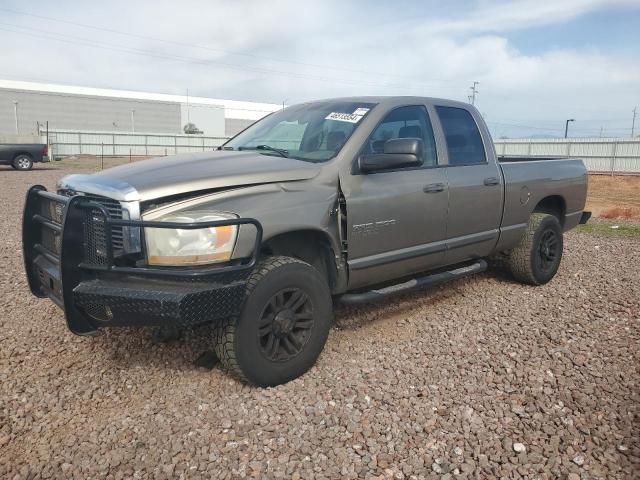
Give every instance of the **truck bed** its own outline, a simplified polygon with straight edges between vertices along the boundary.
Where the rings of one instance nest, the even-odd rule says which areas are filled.
[[[500,163],[508,163],[528,161],[556,160],[567,160],[569,157],[554,157],[532,156],[498,156],[497,158]]]
[[[587,172],[582,160],[577,159],[537,157],[510,157],[505,161],[500,157],[499,165],[504,177],[504,209],[502,223],[501,243],[508,244],[518,240],[524,231],[532,209],[543,199],[549,199],[563,216],[562,224],[565,231],[576,226],[579,222],[586,199],[587,189]],[[548,162],[548,166],[544,166],[544,162]]]

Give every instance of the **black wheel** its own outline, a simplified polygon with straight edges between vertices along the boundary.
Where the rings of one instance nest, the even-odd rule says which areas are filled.
[[[31,170],[33,166],[33,161],[30,156],[25,154],[21,154],[16,156],[13,161],[12,165],[14,169],[24,171]]]
[[[509,254],[509,266],[512,273],[517,280],[524,283],[535,285],[540,285],[549,282],[556,274],[561,261],[563,248],[563,238],[562,229],[557,217],[547,214],[533,213],[528,223],[526,232],[518,244]]]
[[[224,367],[245,381],[260,386],[272,386],[284,383],[301,375],[314,365],[324,346],[329,332],[332,316],[332,303],[330,291],[326,281],[319,271],[307,263],[293,258],[280,256],[267,258],[258,264],[248,281],[244,306],[237,317],[230,318],[214,326],[215,351]]]

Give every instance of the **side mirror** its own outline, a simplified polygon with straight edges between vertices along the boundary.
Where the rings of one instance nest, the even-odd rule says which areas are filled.
[[[397,138],[388,140],[384,144],[383,153],[379,154],[373,154],[361,155],[358,160],[358,165],[361,172],[366,173],[382,170],[419,166],[422,164],[423,140],[415,138]]]

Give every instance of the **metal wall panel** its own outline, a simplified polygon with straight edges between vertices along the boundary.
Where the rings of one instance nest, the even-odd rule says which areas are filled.
[[[224,132],[225,130],[225,136],[230,137],[234,136],[238,133],[246,128],[251,124],[255,123],[255,120],[251,120],[232,118],[226,118]]]
[[[495,141],[496,150],[499,156],[547,156],[579,158],[583,159],[589,171],[596,172],[640,173],[640,139],[604,138],[576,138],[566,139],[501,139]]]
[[[181,112],[179,103],[83,95],[72,95],[59,93],[6,89],[0,89],[0,133],[16,133],[14,102],[18,102],[18,123],[19,133],[25,134],[37,131],[37,123],[49,122],[49,128],[71,130],[78,129],[104,131],[132,131],[181,132]],[[135,111],[132,125],[132,110]]]

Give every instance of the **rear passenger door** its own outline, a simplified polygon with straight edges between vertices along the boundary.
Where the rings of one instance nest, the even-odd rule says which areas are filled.
[[[446,171],[449,187],[449,211],[447,225],[447,251],[445,259],[448,264],[488,255],[492,250],[498,238],[500,221],[502,213],[502,177],[497,164],[486,153],[485,142],[490,140],[482,137],[476,120],[469,111],[463,108],[444,106],[435,106],[436,110],[446,142],[448,157],[448,164]]]

